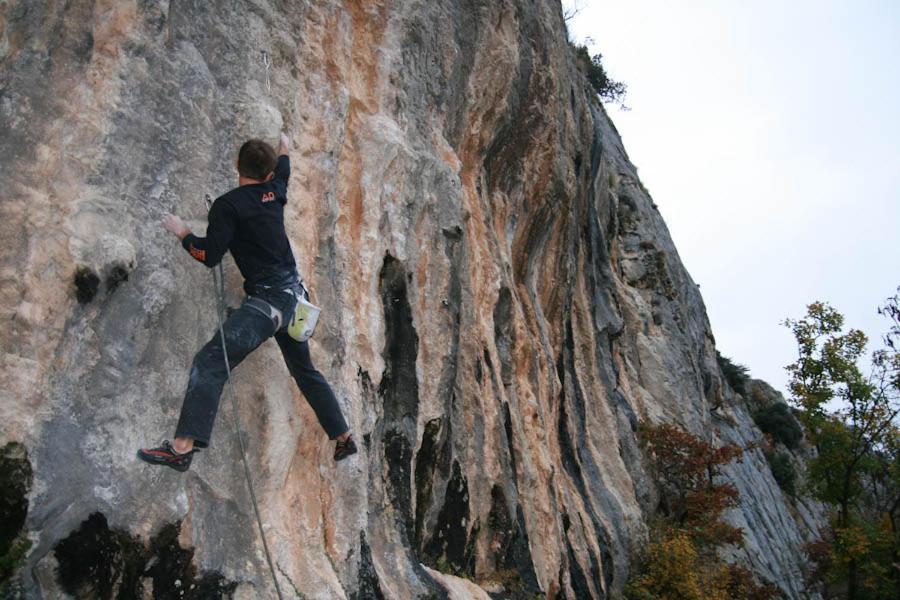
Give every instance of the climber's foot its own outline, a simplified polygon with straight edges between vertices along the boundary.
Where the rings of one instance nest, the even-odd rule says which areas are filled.
[[[168,440],[164,440],[160,446],[153,448],[143,448],[137,451],[138,458],[150,464],[155,465],[168,466],[180,472],[188,470],[192,460],[192,456],[197,450],[193,449],[181,454],[175,450]]]
[[[334,460],[339,461],[352,455],[357,453],[357,447],[352,437],[353,436],[347,436],[345,440],[337,440],[334,455]]]

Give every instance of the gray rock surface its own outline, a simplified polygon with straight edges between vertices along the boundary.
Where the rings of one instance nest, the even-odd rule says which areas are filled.
[[[620,590],[628,575],[630,554],[643,543],[656,492],[634,438],[638,420],[673,421],[712,439],[745,444],[762,440],[742,399],[729,389],[716,363],[714,342],[700,293],[680,261],[663,220],[624,151],[620,137],[575,65],[566,38],[559,2],[526,0],[337,0],[305,1],[9,0],[0,4],[0,290],[0,442],[24,443],[34,470],[25,535],[34,542],[10,589],[31,598],[62,598],[76,586],[102,597],[97,577],[66,584],[61,576],[74,560],[59,545],[88,530],[105,545],[78,554],[122,568],[107,591],[133,586],[144,594],[189,584],[239,598],[273,596],[240,467],[230,408],[223,404],[211,447],[185,475],[146,468],[133,457],[137,447],[172,434],[193,353],[215,330],[213,289],[209,275],[158,226],[165,212],[176,211],[201,231],[205,220],[204,193],[221,194],[236,184],[232,161],[242,140],[289,131],[294,144],[288,228],[302,272],[325,311],[312,347],[316,364],[333,384],[362,447],[358,457],[335,466],[323,434],[270,342],[235,371],[241,422],[282,590],[301,598],[404,598],[466,594],[466,578],[494,593],[605,598]],[[758,450],[726,471],[741,493],[741,505],[729,517],[747,533],[747,545],[733,554],[794,598],[804,598],[802,549],[821,521],[821,510],[783,496]],[[100,284],[90,301],[78,302],[73,281],[79,268],[96,274]],[[240,278],[227,259],[230,303],[240,299]],[[177,566],[161,562],[165,548],[183,548]]]

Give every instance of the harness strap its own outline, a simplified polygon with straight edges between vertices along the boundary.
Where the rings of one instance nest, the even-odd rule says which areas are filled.
[[[247,306],[256,310],[272,320],[275,325],[275,331],[280,330],[283,323],[283,312],[269,303],[262,299],[257,297],[250,297],[244,302]]]

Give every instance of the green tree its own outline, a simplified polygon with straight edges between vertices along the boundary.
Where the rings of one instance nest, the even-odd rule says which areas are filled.
[[[805,318],[785,321],[798,343],[798,360],[787,367],[791,377],[789,386],[794,402],[801,408],[800,417],[816,453],[808,463],[807,486],[817,499],[836,507],[825,540],[827,550],[817,547],[816,555],[827,582],[844,591],[848,599],[898,597],[900,575],[890,561],[897,558],[898,484],[896,469],[897,417],[900,412],[900,359],[896,347],[898,336],[898,296],[894,296],[880,311],[894,320],[885,341],[885,347],[872,354],[872,371],[866,376],[859,365],[865,354],[868,339],[862,331],[851,329],[844,332],[844,317],[828,304],[818,302],[808,305]]]

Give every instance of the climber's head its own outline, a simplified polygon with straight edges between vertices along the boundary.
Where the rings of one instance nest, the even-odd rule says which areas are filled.
[[[271,179],[276,165],[277,159],[274,149],[266,142],[256,139],[252,139],[245,142],[239,150],[237,162],[237,169],[241,178],[261,182]]]

